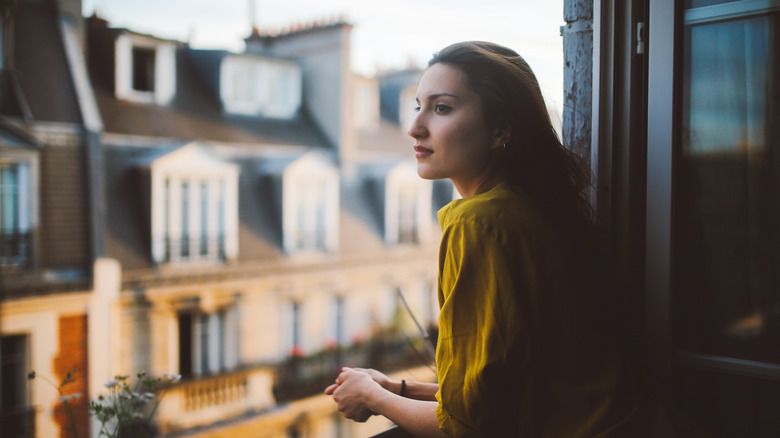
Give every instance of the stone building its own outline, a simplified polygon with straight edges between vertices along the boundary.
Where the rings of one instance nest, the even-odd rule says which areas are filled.
[[[77,380],[64,389],[86,395],[73,401],[79,435],[98,434],[85,409],[114,375],[181,373],[182,382],[169,390],[155,418],[158,431],[170,436],[362,436],[388,427],[381,418],[362,425],[342,420],[329,397],[318,395],[343,363],[380,366],[422,379],[432,378],[417,332],[396,291],[402,290],[409,307],[424,325],[436,325],[435,291],[438,232],[434,211],[453,197],[452,187],[418,179],[400,114],[381,116],[381,102],[402,111],[419,75],[408,74],[388,92],[385,78],[359,78],[349,71],[351,25],[341,20],[327,20],[294,27],[273,35],[252,30],[243,53],[193,49],[186,44],[113,27],[98,17],[81,18],[79,0],[1,2],[3,60],[0,129],[1,301],[3,428],[13,436],[57,436],[68,421],[55,389],[24,377],[31,370],[60,382],[75,365]]]

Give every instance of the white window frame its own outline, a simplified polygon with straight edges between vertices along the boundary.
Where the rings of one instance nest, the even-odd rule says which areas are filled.
[[[338,250],[339,228],[338,220],[339,202],[339,178],[338,171],[333,163],[319,153],[313,152],[302,157],[287,167],[282,176],[283,194],[282,218],[283,228],[283,247],[288,254],[297,253],[332,252]],[[310,195],[300,188],[311,186],[313,184],[321,185],[324,199],[323,218],[316,218],[309,212],[303,215],[307,223],[300,223],[298,214],[300,206],[306,209],[314,208],[310,203]],[[320,219],[323,223],[324,236],[314,235],[315,242],[307,244],[302,247],[298,245],[298,237],[300,233],[306,234],[308,228],[315,226]],[[318,247],[317,242],[322,240],[324,247]]]
[[[390,245],[399,245],[400,241],[400,214],[402,190],[405,185],[412,185],[416,187],[415,227],[417,231],[418,240],[414,244],[421,244],[430,241],[432,234],[429,215],[432,208],[433,185],[431,181],[420,178],[417,173],[416,164],[412,162],[403,162],[389,171],[386,178],[385,189],[385,244]]]
[[[151,236],[152,258],[156,263],[213,262],[236,259],[238,254],[238,183],[239,169],[237,165],[225,162],[207,152],[205,148],[197,143],[192,143],[155,160],[150,164],[151,206]],[[208,202],[207,215],[207,249],[204,256],[200,248],[202,230],[201,217],[201,192],[200,188],[203,183],[207,184]],[[183,258],[181,250],[175,251],[176,245],[166,252],[166,238],[174,239],[185,234],[189,236],[189,255]],[[181,187],[184,182],[189,182],[188,223],[188,230],[182,230],[182,210]],[[220,203],[225,207],[220,212]]]
[[[176,49],[173,42],[140,35],[127,33],[119,35],[115,43],[115,94],[118,99],[141,103],[163,105],[168,105],[175,95],[176,87]],[[138,48],[154,50],[155,56],[154,91],[137,90],[133,88],[133,48]]]
[[[237,348],[239,341],[238,311],[236,303],[231,305],[219,307],[208,311],[204,310],[193,312],[191,317],[192,365],[192,371],[194,376],[214,375],[235,369],[239,364]],[[206,337],[205,351],[201,338],[204,334],[205,330]]]
[[[380,113],[380,92],[378,83],[376,79],[359,76],[355,76],[355,83],[353,113],[356,128],[364,128],[375,129],[379,127]]]
[[[29,259],[24,261],[28,265],[33,264],[37,253],[35,241],[39,223],[39,157],[35,151],[7,149],[0,152],[0,164],[21,165],[20,169],[24,169],[19,176],[19,231],[31,233]],[[11,266],[15,263],[4,264],[4,261],[0,261],[0,266]],[[0,205],[0,216],[2,213],[2,205]]]
[[[232,54],[223,58],[220,67],[220,96],[225,113],[250,116],[262,116],[271,118],[290,119],[296,115],[301,106],[302,86],[302,74],[300,66],[291,61],[240,54]],[[236,82],[237,75],[244,77],[247,81],[246,90],[238,90]]]

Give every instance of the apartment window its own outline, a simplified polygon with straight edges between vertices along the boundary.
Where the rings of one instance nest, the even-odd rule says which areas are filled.
[[[316,178],[305,178],[298,181],[296,189],[297,196],[295,208],[296,212],[295,223],[295,250],[325,251],[325,209],[326,203],[324,182]]]
[[[7,266],[26,266],[31,263],[32,249],[32,232],[34,197],[31,163],[23,161],[0,161],[0,267]]]
[[[132,47],[132,89],[143,92],[154,92],[155,88],[155,62],[156,52],[153,48],[139,47]]]
[[[430,234],[429,225],[433,191],[433,186],[431,182],[420,179],[417,174],[416,167],[413,162],[404,162],[394,167],[386,176],[385,191],[385,240],[388,245],[405,244],[417,244],[427,240]]]
[[[776,36],[780,29],[780,12],[759,2],[747,1],[726,2],[689,0],[685,16],[682,94],[682,132],[675,184],[676,207],[675,258],[677,262],[675,282],[679,309],[682,348],[698,353],[780,364],[780,270],[780,141],[780,129],[776,122],[780,109],[780,47]]]
[[[417,208],[418,200],[418,195],[417,184],[414,182],[406,182],[401,184],[399,189],[398,212],[398,243],[404,244],[415,244],[419,242],[418,225],[419,225]]]
[[[330,161],[315,152],[300,158],[286,169],[283,176],[283,242],[286,252],[293,253],[333,252],[336,248],[338,241],[338,173]]]
[[[173,182],[168,178],[164,184],[163,224],[165,261],[222,260],[225,256],[225,193],[225,180],[207,181],[183,181]],[[212,226],[212,222],[216,222],[218,227]],[[177,230],[177,234],[172,234],[172,230]],[[174,222],[174,217],[178,217],[178,221]]]
[[[178,317],[179,329],[179,371],[182,376],[189,377],[220,373],[233,368],[237,365],[237,351],[233,351],[237,345],[238,329],[236,321],[236,311],[234,307],[229,306],[210,312],[203,312],[197,311],[180,313]]]
[[[152,258],[159,263],[172,263],[229,260],[237,257],[238,204],[237,206],[239,166],[219,160],[198,143],[193,143],[174,150],[165,155],[153,154],[149,162],[141,165],[148,168],[151,181],[151,222]]]
[[[241,54],[228,55],[223,61],[220,70],[220,93],[224,110],[228,113],[252,116],[261,116],[277,118],[289,118],[295,116],[301,104],[301,71],[298,65],[285,60]]]
[[[130,33],[124,33],[119,36],[115,43],[116,62],[115,67],[115,91],[117,98],[142,103],[152,103],[160,105],[168,105],[175,95],[176,83],[175,47],[173,42],[162,40],[147,36]]]
[[[0,425],[3,431],[3,435],[12,438],[18,438],[34,436],[35,411],[29,404],[29,390],[27,374],[29,370],[28,361],[28,335],[22,335],[2,336],[0,343],[0,391],[2,395],[2,401],[0,405]]]

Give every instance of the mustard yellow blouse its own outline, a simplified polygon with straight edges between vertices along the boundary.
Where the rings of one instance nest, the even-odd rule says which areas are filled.
[[[567,261],[566,244],[534,207],[533,201],[503,182],[489,181],[472,197],[454,201],[440,210],[438,216],[443,232],[439,256],[438,297],[440,307],[439,334],[436,356],[439,386],[437,415],[441,430],[453,437],[576,437],[611,436],[608,431],[626,420],[622,414],[616,416],[614,406],[621,373],[620,363],[609,344],[594,340],[586,326],[577,325],[577,309],[567,297],[580,280]]]

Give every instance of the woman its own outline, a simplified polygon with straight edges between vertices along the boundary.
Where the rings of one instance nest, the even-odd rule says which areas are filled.
[[[417,94],[418,112],[410,129],[420,177],[427,179],[449,178],[462,196],[438,212],[443,232],[440,250],[438,296],[441,309],[436,357],[438,384],[396,382],[374,370],[346,368],[325,392],[332,395],[346,417],[363,422],[372,414],[384,415],[414,436],[549,437],[638,436],[637,406],[626,383],[630,380],[610,336],[607,288],[599,287],[595,237],[585,196],[587,181],[576,157],[563,148],[552,127],[536,80],[528,64],[514,51],[491,43],[469,42],[451,45],[434,56],[421,80]]]

